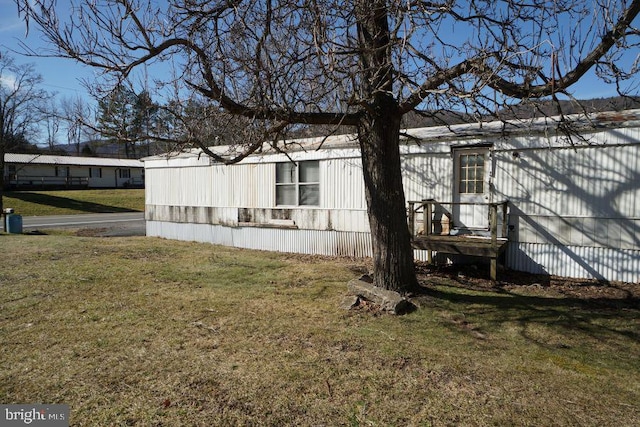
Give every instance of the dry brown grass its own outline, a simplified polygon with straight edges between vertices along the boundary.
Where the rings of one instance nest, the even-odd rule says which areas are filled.
[[[346,290],[345,284],[362,265],[357,262],[228,249],[209,245],[144,238],[107,238],[0,235],[4,252],[0,269],[0,398],[3,403],[65,403],[71,406],[72,425],[96,426],[135,425],[145,426],[274,425],[551,425],[634,426],[640,419],[640,313],[634,305],[595,305],[570,299],[533,297],[515,292],[464,289],[446,281],[430,287],[430,295],[417,298],[423,308],[400,318],[337,308]]]

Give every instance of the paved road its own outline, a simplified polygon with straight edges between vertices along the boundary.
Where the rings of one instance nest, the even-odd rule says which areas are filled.
[[[27,216],[23,217],[23,229],[25,232],[39,230],[57,228],[92,229],[102,229],[100,235],[115,236],[124,236],[145,235],[145,228],[144,213],[140,212],[133,212],[129,213],[89,214],[50,216]]]

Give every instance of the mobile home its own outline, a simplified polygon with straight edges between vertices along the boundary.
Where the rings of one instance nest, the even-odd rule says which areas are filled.
[[[427,206],[416,223],[411,222],[414,234],[465,235],[487,239],[493,228],[499,228],[504,245],[504,266],[515,270],[580,278],[633,282],[640,282],[640,110],[569,117],[573,130],[570,136],[558,130],[567,123],[553,118],[455,125],[407,130],[401,146],[405,197],[412,206]],[[146,207],[147,235],[266,250],[329,255],[370,256],[371,246],[359,150],[353,134],[300,140],[287,155],[266,149],[230,167],[213,161],[199,151],[175,153],[143,159],[146,172]],[[432,252],[416,249],[416,258],[426,259]],[[503,206],[492,224],[491,206]],[[232,147],[213,147],[222,155]]]
[[[115,188],[142,188],[144,184],[144,168],[141,160],[86,157],[6,153],[5,158],[5,187],[12,190],[47,189]]]

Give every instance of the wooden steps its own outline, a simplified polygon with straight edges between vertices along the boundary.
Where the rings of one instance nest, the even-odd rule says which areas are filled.
[[[443,253],[482,257],[490,259],[490,278],[495,281],[497,277],[497,261],[501,254],[506,250],[508,241],[507,237],[507,210],[508,202],[488,203],[489,207],[488,230],[490,236],[484,236],[469,234],[434,234],[434,227],[433,214],[436,205],[440,206],[444,205],[434,200],[426,200],[419,202],[409,202],[409,226],[412,237],[413,248],[428,251],[428,262],[432,262],[432,251]],[[422,232],[416,234],[416,213],[422,213]],[[498,208],[501,208],[502,218],[501,237],[498,237]],[[450,205],[454,203],[445,203]]]

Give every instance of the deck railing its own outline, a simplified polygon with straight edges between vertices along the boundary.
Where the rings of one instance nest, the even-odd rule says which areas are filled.
[[[409,201],[408,218],[408,224],[412,239],[412,244],[415,248],[427,250],[428,263],[433,263],[432,251],[447,253],[485,257],[490,259],[490,276],[492,280],[496,280],[497,272],[497,260],[506,248],[508,227],[508,201],[485,203],[441,202],[431,200]],[[468,239],[469,234],[450,234],[451,230],[457,225],[452,222],[451,210],[446,209],[445,206],[454,207],[458,205],[474,205],[488,208],[487,226],[484,230],[490,231],[490,239],[486,239],[486,234],[481,234],[481,238]],[[422,214],[422,223],[421,232],[416,233],[417,214]],[[499,231],[499,213],[502,213],[502,223]],[[440,221],[434,219],[434,215],[440,216]],[[439,223],[439,227],[434,227]]]
[[[9,180],[9,185],[15,187],[71,187],[87,187],[89,179],[88,177],[66,177],[44,176],[31,176],[21,175],[12,177]]]
[[[453,219],[452,209],[446,209],[445,206],[451,207],[464,205],[481,207],[488,206],[488,214],[486,230],[490,231],[491,239],[503,238],[507,238],[508,222],[508,200],[496,202],[477,203],[465,202],[440,202],[434,199],[426,199],[421,201],[409,201],[408,218],[409,229],[412,236],[416,235],[415,227],[417,214],[422,214],[422,225],[421,229],[423,234],[434,234],[447,235],[455,225]],[[498,229],[499,217],[499,213],[501,214],[502,222],[500,229]],[[441,220],[434,219],[435,214],[441,215]],[[438,230],[434,229],[436,225],[440,226]]]

